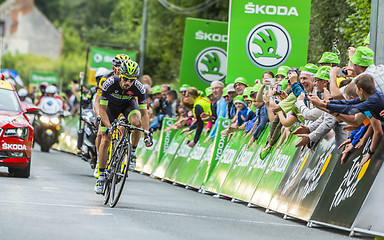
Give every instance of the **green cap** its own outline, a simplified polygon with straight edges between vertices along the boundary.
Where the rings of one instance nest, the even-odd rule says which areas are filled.
[[[225,87],[223,90],[223,96],[222,94],[223,97],[228,96],[227,89]]]
[[[337,54],[330,52],[324,52],[321,58],[318,63],[332,63],[339,64],[340,62],[340,61]]]
[[[180,92],[183,91],[187,91],[190,86],[191,85],[186,84],[182,84],[184,85],[180,86],[180,90],[179,88]]]
[[[161,92],[161,86],[160,85],[156,85],[152,87],[152,94],[162,93]]]
[[[205,94],[207,97],[213,93],[212,90],[212,88],[211,87],[207,87],[205,90]]]
[[[249,96],[250,92],[251,94],[252,87],[249,87],[245,88],[243,92],[243,96]]]
[[[243,77],[239,77],[235,79],[234,83],[236,84],[237,83],[241,83],[247,86],[248,86],[247,80]]]
[[[304,65],[306,66],[300,67],[301,72],[304,73],[308,73],[306,74],[310,73],[310,75],[316,74],[318,72],[319,68],[319,67],[311,63],[307,63],[309,64]]]
[[[236,96],[233,100],[233,103],[241,103],[245,105],[246,107],[247,105],[244,100],[244,97],[241,95]]]
[[[262,85],[260,84],[255,84],[253,88],[252,87],[251,92],[258,92],[260,89]]]
[[[276,75],[284,75],[282,76],[287,77],[287,71],[291,68],[288,66],[280,66],[277,71]]]
[[[365,67],[367,67],[374,64],[373,59],[374,61],[374,52],[369,48],[361,46],[357,48],[355,54],[351,57],[351,61],[353,64]]]
[[[320,68],[314,77],[317,78],[324,80],[325,80],[329,81],[330,79],[330,74],[329,76],[331,68],[330,66],[324,66]]]

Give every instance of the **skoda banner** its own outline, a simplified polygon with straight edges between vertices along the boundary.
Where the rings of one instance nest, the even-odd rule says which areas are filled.
[[[231,0],[230,7],[229,34],[228,50],[227,83],[233,83],[237,77],[242,77],[246,78],[249,84],[253,84],[255,79],[261,79],[262,73],[266,70],[273,70],[283,65],[299,67],[306,64],[307,59],[310,13],[311,1],[302,0],[294,1],[285,0],[275,1],[266,0],[252,1],[245,1]]]
[[[92,47],[91,53],[90,66],[89,79],[88,77],[89,84],[93,85],[97,84],[95,80],[94,75],[98,67],[104,67],[112,70],[112,59],[118,54],[125,54],[129,56],[132,60],[136,60],[136,52],[128,51],[127,51],[123,49],[114,49],[104,48]]]
[[[59,76],[58,73],[52,72],[31,72],[30,79],[30,84],[34,85],[38,85],[42,83],[42,82],[46,82],[50,84],[58,84],[59,80]]]
[[[222,22],[199,19],[187,18],[185,28],[180,74],[180,78],[179,85],[188,84],[202,90],[209,86],[212,81],[225,81],[227,69],[227,57],[228,25],[226,22]]]

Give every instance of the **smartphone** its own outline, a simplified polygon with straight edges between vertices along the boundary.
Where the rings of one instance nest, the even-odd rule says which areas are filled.
[[[270,85],[265,85],[265,90],[268,91],[270,90]]]
[[[280,95],[282,90],[282,85],[278,84],[276,90],[276,95]]]
[[[274,85],[276,83],[276,79],[274,78],[270,78],[268,79],[271,85]]]

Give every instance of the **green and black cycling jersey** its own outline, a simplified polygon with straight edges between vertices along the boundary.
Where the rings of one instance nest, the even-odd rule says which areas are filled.
[[[100,96],[101,96],[102,92],[102,87],[104,83],[106,80],[114,75],[114,73],[112,70],[110,73],[103,76],[98,80],[97,79],[96,85],[97,83],[96,87],[97,85],[97,95]]]
[[[100,100],[100,105],[108,105],[121,106],[126,104],[132,100],[135,100],[136,97],[139,109],[147,109],[147,103],[146,99],[145,90],[141,82],[140,83],[137,79],[128,90],[123,90],[120,86],[120,80],[119,76],[112,76],[105,81],[102,87],[102,92]]]

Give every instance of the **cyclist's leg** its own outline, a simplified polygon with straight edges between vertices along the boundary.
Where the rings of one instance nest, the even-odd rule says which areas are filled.
[[[124,115],[128,120],[130,124],[139,128],[141,128],[141,114],[139,110],[139,107],[135,99],[132,99],[124,109],[123,112]],[[140,131],[133,131],[131,139],[132,147],[135,148],[136,148],[138,144],[140,139],[141,133]]]

